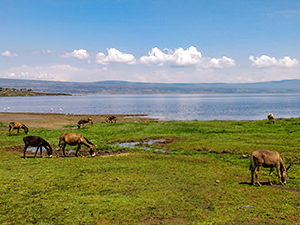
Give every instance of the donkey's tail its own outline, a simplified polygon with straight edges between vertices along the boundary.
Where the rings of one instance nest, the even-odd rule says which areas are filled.
[[[252,153],[248,156],[250,156],[250,165],[249,170],[252,170],[253,166],[253,154]]]

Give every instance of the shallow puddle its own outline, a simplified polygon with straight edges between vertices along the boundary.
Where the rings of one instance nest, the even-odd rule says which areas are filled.
[[[27,150],[28,151],[35,153],[35,152],[37,148],[38,147],[28,147]],[[43,149],[44,151],[44,148]]]
[[[148,145],[152,145],[156,143],[161,143],[165,142],[165,139],[155,139],[146,141],[138,142],[126,142],[114,144],[120,147],[123,147],[136,148],[136,147],[147,150],[153,150],[162,152],[166,152],[165,150],[161,149],[154,149],[149,147],[145,147]]]

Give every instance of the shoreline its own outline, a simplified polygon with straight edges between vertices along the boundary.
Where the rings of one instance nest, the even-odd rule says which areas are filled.
[[[22,92],[18,91],[14,92],[6,92],[0,91],[0,97],[27,97],[44,96],[72,96],[72,94],[64,93],[49,93],[33,92]]]
[[[77,123],[81,118],[88,117],[92,118],[94,123],[105,123],[107,118],[110,116],[116,116],[117,122],[142,122],[159,121],[158,119],[152,118],[145,118],[146,114],[73,114],[51,113],[42,113],[20,112],[0,112],[0,120],[6,127],[10,122],[14,121],[18,121],[22,123],[29,127],[42,128],[55,129],[59,129],[63,128],[67,126],[75,126],[77,130]]]

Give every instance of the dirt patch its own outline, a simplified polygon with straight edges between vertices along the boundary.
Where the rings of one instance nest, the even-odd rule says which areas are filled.
[[[300,195],[300,189],[299,188],[297,189],[293,189],[285,187],[287,186],[279,185],[272,185],[272,187],[277,189],[284,190],[294,193],[298,195]]]
[[[110,116],[116,116],[117,123],[120,122],[139,122],[160,121],[157,119],[143,117],[144,115],[138,114],[134,114],[100,115],[85,114],[77,115],[69,114],[47,113],[0,113],[0,120],[5,125],[12,121],[18,121],[24,123],[26,126],[31,127],[51,129],[60,129],[67,126],[73,126],[76,128],[77,123],[81,118],[88,117],[92,118],[94,123],[105,123],[107,118]],[[89,126],[88,124],[84,126]]]

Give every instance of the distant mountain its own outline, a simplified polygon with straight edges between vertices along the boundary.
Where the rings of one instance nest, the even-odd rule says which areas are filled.
[[[116,81],[103,81],[86,83],[88,82],[66,82],[52,81],[32,80],[10,79],[6,79],[0,78],[0,87],[7,88],[24,88],[31,89],[36,92],[55,93],[86,94],[189,94],[212,93],[300,93],[300,79],[252,83],[148,83],[138,82]]]

